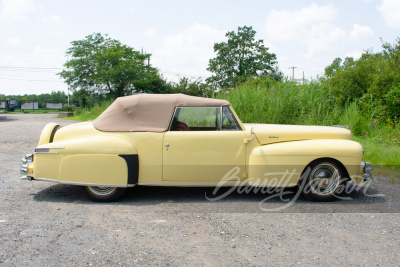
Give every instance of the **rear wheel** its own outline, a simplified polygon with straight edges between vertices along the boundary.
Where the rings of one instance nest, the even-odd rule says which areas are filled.
[[[300,184],[300,189],[302,190],[302,194],[309,199],[315,201],[330,201],[334,200],[338,198],[339,194],[341,194],[348,179],[345,176],[345,172],[339,163],[333,160],[329,159],[322,159],[313,162],[304,170]]]
[[[87,195],[89,199],[90,199],[97,202],[109,202],[114,201],[118,199],[125,193],[126,189],[127,188],[110,187],[90,186],[85,186],[83,188]]]

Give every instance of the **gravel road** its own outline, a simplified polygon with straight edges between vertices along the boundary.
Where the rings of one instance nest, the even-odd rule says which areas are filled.
[[[374,177],[374,184],[362,187],[351,194],[351,199],[325,203],[314,203],[300,197],[293,203],[285,200],[295,198],[296,192],[288,191],[282,199],[271,194],[234,192],[222,200],[208,201],[205,196],[212,196],[213,189],[199,188],[181,188],[139,187],[130,189],[120,201],[112,203],[96,203],[88,201],[79,187],[42,182],[19,181],[20,158],[25,154],[33,152],[43,126],[49,122],[57,122],[64,126],[73,122],[56,118],[52,115],[16,114],[0,114],[0,266],[107,266],[157,265],[244,266],[281,265],[290,266],[317,265],[400,266],[400,185],[397,177]]]

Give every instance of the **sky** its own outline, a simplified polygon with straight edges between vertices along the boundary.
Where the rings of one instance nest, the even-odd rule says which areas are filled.
[[[143,50],[152,54],[150,65],[159,69],[161,74],[169,81],[177,81],[180,77],[199,78],[204,79],[212,75],[206,69],[210,58],[216,57],[213,48],[214,43],[226,41],[225,34],[229,31],[237,31],[237,27],[252,26],[257,33],[255,39],[262,39],[271,52],[276,54],[279,68],[285,75],[291,78],[294,70],[294,79],[303,78],[310,79],[323,75],[324,69],[336,58],[352,57],[357,58],[366,50],[381,52],[382,40],[393,44],[400,35],[400,0],[349,0],[345,1],[305,0],[300,1],[292,0],[273,1],[267,0],[228,1],[208,0],[150,0],[146,1],[126,0],[103,1],[99,0],[57,0],[0,0],[0,94],[13,95],[50,93],[54,91],[68,92],[68,86],[56,75],[62,68],[67,59],[65,53],[73,40],[80,40],[93,33],[106,34],[137,50]]]

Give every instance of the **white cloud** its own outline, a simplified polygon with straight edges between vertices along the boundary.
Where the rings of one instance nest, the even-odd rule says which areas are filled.
[[[282,40],[286,41],[303,39],[311,36],[311,37],[316,35],[326,28],[328,22],[334,18],[336,14],[336,10],[332,5],[324,6],[319,6],[313,3],[311,6],[304,8],[299,11],[285,11],[273,10],[267,15],[266,32],[271,39],[278,40]]]
[[[69,35],[65,32],[61,32],[57,31],[51,34],[53,35],[51,36],[56,37],[65,37]]]
[[[350,38],[356,40],[360,39],[374,35],[374,31],[368,26],[362,26],[358,24],[354,24],[353,27],[352,31],[350,33]]]
[[[41,18],[40,21],[40,22],[48,24],[52,24],[55,23],[57,24],[61,22],[61,18],[57,15],[51,15],[53,16]]]
[[[35,63],[33,64],[40,67],[44,67],[48,66],[53,67],[61,67],[62,65],[66,60],[67,59],[65,53],[56,48],[48,48],[40,46],[36,46],[34,50],[33,59]]]
[[[17,57],[13,55],[8,55],[1,59],[2,64],[8,66],[12,66],[25,67],[27,66],[26,61],[19,57]]]
[[[22,21],[27,20],[27,13],[34,11],[34,5],[33,0],[3,0],[1,4],[0,19],[3,20],[9,20]]]
[[[10,45],[17,46],[22,45],[22,41],[18,38],[8,38],[6,42],[6,43]]]
[[[352,51],[354,52],[350,52],[345,55],[345,57],[351,57],[355,59],[356,60],[360,58],[363,53],[363,51]]]
[[[385,21],[387,25],[396,29],[400,30],[400,1],[396,0],[382,0],[381,4],[378,8]]]
[[[170,74],[168,75],[164,75],[171,79],[175,72],[183,76],[196,77],[202,77],[209,76],[209,74],[206,70],[209,59],[215,57],[213,48],[214,43],[222,41],[226,33],[213,28],[207,25],[196,23],[177,34],[168,36],[164,38],[162,46],[155,51],[152,58],[154,65],[160,68],[162,73]]]
[[[312,4],[308,7],[303,8],[299,11],[286,11],[272,10],[267,16],[266,28],[265,28],[267,36],[271,40],[296,42],[307,46],[307,52],[306,57],[309,58],[319,51],[334,51],[337,47],[341,39],[342,39],[346,36],[346,32],[338,27],[331,24],[332,20],[336,17],[337,11],[333,5],[319,6],[316,4]]]
[[[156,33],[156,28],[153,27],[153,28],[148,29],[145,33],[146,36],[150,37],[154,37]]]
[[[304,40],[304,42],[307,46],[308,50],[306,57],[309,58],[313,57],[315,53],[328,51],[331,52],[337,50],[340,41],[346,36],[346,32],[341,29],[337,27],[330,27],[329,30],[325,31],[322,30],[317,34],[309,38]]]

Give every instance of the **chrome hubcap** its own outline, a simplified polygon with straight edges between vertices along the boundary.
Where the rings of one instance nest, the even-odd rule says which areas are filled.
[[[340,179],[340,174],[336,166],[330,163],[323,163],[316,166],[311,173],[309,181],[310,183],[310,188],[313,193],[320,195],[330,195],[334,193],[337,189],[340,183],[341,177]]]
[[[101,196],[107,196],[113,193],[117,189],[114,187],[104,187],[88,186],[88,190],[94,195]]]

